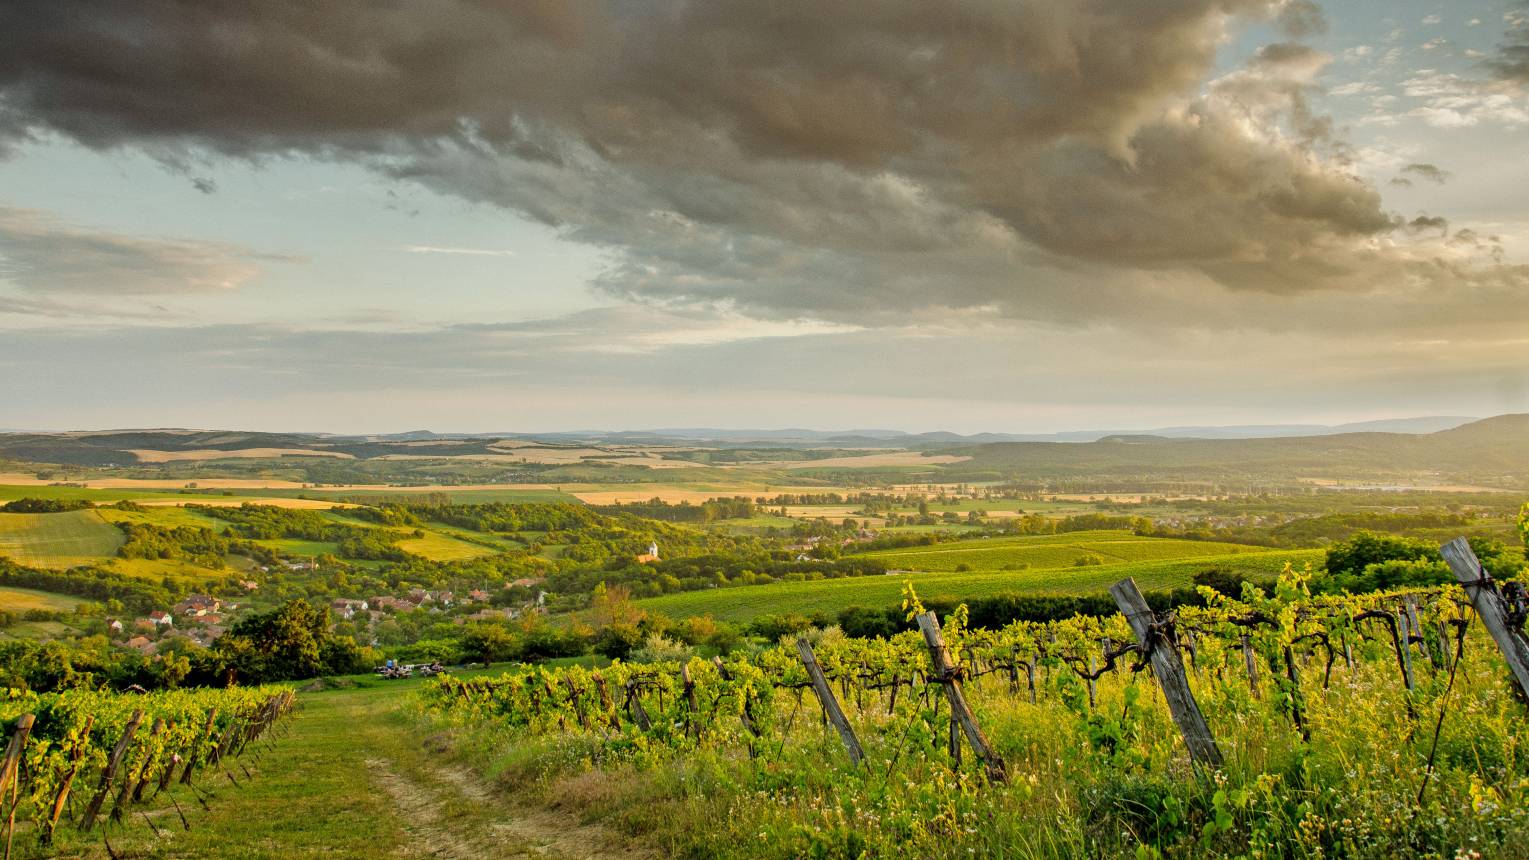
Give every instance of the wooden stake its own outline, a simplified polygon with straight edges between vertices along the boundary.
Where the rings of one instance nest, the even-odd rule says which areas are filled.
[[[932,664],[944,690],[952,711],[952,744],[959,762],[959,740],[954,731],[957,722],[977,756],[984,764],[989,780],[1000,783],[1006,781],[1006,770],[1003,762],[981,730],[965,698],[956,667],[951,658],[935,613],[929,610],[916,618],[930,652]]]
[[[858,765],[864,757],[862,748],[824,675],[806,638],[798,638],[796,645],[799,655],[807,672],[814,691],[826,716],[837,731],[850,757],[852,764]]]
[[[1223,760],[1209,727],[1190,690],[1182,661],[1170,638],[1158,625],[1157,619],[1132,579],[1128,578],[1111,586],[1110,591],[1151,662],[1154,676],[1158,679],[1171,714],[1188,747],[1193,762],[1219,768]]]
[[[1257,669],[1254,651],[1251,645],[1250,636],[1244,634],[1239,638],[1247,676],[1253,698],[1260,698],[1260,693]]]
[[[1501,596],[1492,586],[1492,582],[1464,537],[1455,539],[1442,547],[1440,551],[1456,577],[1464,586],[1474,608],[1496,643],[1508,664],[1522,698],[1529,702],[1529,643],[1522,632],[1508,625],[1508,611]]]
[[[135,710],[125,728],[122,736],[113,751],[104,770],[96,793],[86,808],[81,825],[81,830],[88,831],[93,827],[101,807],[104,802],[121,761],[143,717],[142,710]]]
[[[66,806],[72,785],[78,773],[85,752],[89,745],[91,729],[93,725],[94,715],[88,715],[79,740],[72,751],[69,768],[61,782],[59,791],[54,800],[48,820],[44,828],[42,840],[45,845],[51,843],[52,835]]]

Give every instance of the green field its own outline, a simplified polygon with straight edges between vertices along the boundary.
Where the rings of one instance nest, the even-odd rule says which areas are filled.
[[[166,499],[185,500],[189,494],[173,490],[151,489],[102,489],[57,485],[16,485],[0,484],[0,503],[24,498],[84,500],[100,503],[109,503],[125,500],[150,499]]]
[[[706,615],[729,622],[743,622],[763,615],[795,613],[809,615],[819,612],[834,613],[853,606],[879,608],[898,604],[904,583],[911,580],[924,598],[970,599],[1008,593],[1029,594],[1103,594],[1112,583],[1131,576],[1145,592],[1191,586],[1193,574],[1213,568],[1272,578],[1287,562],[1320,564],[1324,554],[1322,550],[1261,550],[1230,554],[1210,554],[1166,560],[1125,562],[1097,566],[961,573],[919,573],[729,587],[677,593],[638,601],[642,608],[676,618]]]
[[[1150,561],[1256,552],[1262,549],[1238,544],[1141,537],[1122,531],[1092,531],[1067,534],[979,539],[867,553],[863,556],[880,560],[892,569],[922,571],[954,571],[963,564],[968,571],[984,571],[1066,567],[1085,557],[1094,556],[1108,563]]]
[[[114,554],[124,541],[123,534],[93,510],[81,510],[60,513],[38,514],[0,513],[0,554],[28,566],[60,569],[97,562]]]
[[[435,561],[453,561],[470,559],[495,554],[495,549],[462,540],[430,530],[426,530],[423,537],[403,539],[397,542],[397,546],[404,551]]]
[[[29,589],[0,586],[0,611],[20,613],[36,609],[54,612],[71,612],[77,605],[97,603],[91,599]]]

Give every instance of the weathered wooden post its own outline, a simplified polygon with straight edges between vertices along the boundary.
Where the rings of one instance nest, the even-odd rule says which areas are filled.
[[[157,717],[152,727],[149,742],[149,749],[145,750],[143,760],[140,764],[136,774],[128,773],[115,801],[111,815],[111,821],[120,821],[124,808],[129,800],[138,800],[141,792],[141,787],[155,756],[155,752],[152,746],[153,740],[165,731],[165,720]]]
[[[48,820],[44,827],[42,838],[43,844],[51,844],[52,835],[65,808],[71,788],[81,766],[81,762],[90,742],[90,733],[95,718],[93,714],[88,715],[79,739],[71,753],[69,767],[61,781],[59,790],[53,802]]]
[[[1507,608],[1502,597],[1492,585],[1492,579],[1481,565],[1465,538],[1461,537],[1453,540],[1441,548],[1441,552],[1456,577],[1462,584],[1474,608],[1502,653],[1516,682],[1520,696],[1529,702],[1529,643],[1522,632],[1509,625]]]
[[[19,805],[20,785],[20,765],[23,758],[28,737],[35,722],[35,716],[31,714],[23,714],[18,719],[3,764],[0,768],[0,800],[9,792],[9,809],[6,828],[5,860],[9,860],[11,854],[16,810]]]
[[[857,766],[864,756],[861,746],[832,691],[809,643],[805,638],[798,638],[796,645],[801,660],[806,670],[813,689],[828,720],[837,730],[853,764]]]
[[[0,797],[10,788],[13,780],[19,781],[19,773],[20,761],[30,732],[35,722],[35,716],[31,714],[23,714],[17,720],[13,734],[8,745],[3,764],[0,768]]]
[[[1405,687],[1409,694],[1413,692],[1415,688],[1414,674],[1412,667],[1409,623],[1406,612],[1399,610],[1394,613],[1395,625],[1395,634],[1397,643],[1398,653],[1402,663]]]
[[[1004,763],[982,732],[964,696],[957,668],[951,658],[935,613],[927,610],[916,619],[930,652],[932,665],[943,687],[952,711],[952,746],[959,756],[959,736],[955,732],[957,722],[977,756],[984,764],[988,778],[995,783],[1007,781]]]
[[[81,829],[87,831],[92,828],[109,791],[118,767],[143,717],[142,710],[135,710],[132,715],[110,757],[104,770],[96,793],[88,804],[81,822]]]
[[[1219,767],[1223,760],[1209,727],[1190,690],[1183,663],[1171,639],[1159,626],[1157,619],[1132,579],[1128,578],[1111,586],[1110,591],[1148,657],[1174,721],[1178,725],[1194,763]]]
[[[1256,661],[1249,634],[1243,634],[1240,638],[1240,644],[1251,693],[1254,698],[1260,698],[1260,693]]]
[[[569,676],[565,675],[563,681],[569,695],[569,700],[576,713],[576,717],[581,729],[588,731],[590,726],[581,697],[581,692]]]
[[[752,736],[759,737],[760,731],[753,720],[752,711],[752,698],[746,690],[741,705],[740,720],[744,727]],[[728,682],[732,681],[732,676],[721,657],[717,656],[712,659],[722,680]]]
[[[191,749],[188,755],[187,760],[180,779],[181,784],[191,784],[194,772],[199,762],[201,749],[210,741],[219,709],[215,707],[210,710],[205,723],[201,739]]]

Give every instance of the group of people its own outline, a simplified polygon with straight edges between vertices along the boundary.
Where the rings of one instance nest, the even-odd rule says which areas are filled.
[[[404,678],[411,677],[416,674],[426,677],[433,676],[445,670],[443,666],[439,661],[428,664],[419,664],[405,665],[389,658],[384,665],[376,668],[375,672],[384,678]]]

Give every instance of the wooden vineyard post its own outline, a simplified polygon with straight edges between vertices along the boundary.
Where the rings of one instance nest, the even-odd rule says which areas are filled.
[[[1455,539],[1442,547],[1440,551],[1456,577],[1462,584],[1474,608],[1502,653],[1516,682],[1520,695],[1529,702],[1529,643],[1522,632],[1509,625],[1507,608],[1502,597],[1492,586],[1492,582],[1464,537]]]
[[[682,693],[685,701],[685,732],[687,736],[693,733],[698,737],[700,733],[699,720],[699,707],[694,683],[688,663],[681,666]]]
[[[103,771],[98,789],[85,810],[81,825],[82,830],[89,831],[93,826],[106,797],[121,761],[143,717],[142,710],[135,710],[129,720]]]
[[[10,789],[13,780],[19,780],[19,763],[28,737],[35,721],[35,716],[31,714],[23,714],[18,719],[7,749],[3,764],[0,768],[0,798]]]
[[[937,617],[933,611],[927,611],[916,618],[930,652],[932,665],[943,687],[951,708],[953,725],[958,722],[974,751],[985,766],[989,779],[994,782],[1006,782],[1006,773],[1004,763],[982,732],[964,696],[957,669],[950,657]],[[959,752],[959,738],[954,736],[953,727],[952,747]]]
[[[125,806],[130,799],[134,800],[138,799],[138,793],[141,789],[142,781],[146,775],[154,757],[152,746],[146,752],[143,760],[136,774],[128,774],[114,803],[111,815],[112,821],[120,821]],[[156,718],[151,731],[150,744],[165,730],[165,721],[161,718]]]
[[[47,844],[51,843],[53,833],[66,806],[71,788],[80,768],[82,759],[89,745],[91,729],[95,718],[93,714],[88,715],[79,739],[71,753],[69,768],[61,781],[59,790],[53,802],[49,816],[42,835],[42,843]]]
[[[1157,619],[1132,578],[1127,578],[1110,587],[1110,591],[1122,613],[1127,619],[1143,650],[1150,659],[1154,675],[1158,680],[1171,714],[1185,741],[1193,762],[1219,768],[1223,760],[1210,729],[1189,687],[1183,663],[1169,636],[1159,627]]]
[[[218,708],[212,708],[209,713],[199,742],[191,748],[180,780],[181,784],[191,785],[194,771],[198,763],[199,752],[210,740],[218,712]]]
[[[1240,637],[1240,644],[1251,693],[1254,699],[1260,697],[1257,668],[1254,651],[1249,636],[1245,634]]]
[[[20,781],[20,764],[23,757],[28,737],[35,722],[35,716],[31,714],[23,714],[18,719],[0,773],[0,799],[9,803],[9,810],[6,827],[5,860],[9,860],[11,855],[16,809],[19,805]]]
[[[1409,694],[1415,690],[1415,684],[1411,656],[1409,620],[1405,611],[1398,610],[1394,615],[1397,647],[1403,670],[1405,688]]]
[[[637,679],[634,677],[629,679],[625,686],[626,700],[626,706],[630,717],[640,730],[647,732],[651,731],[652,727],[651,721],[640,700],[637,687]]]
[[[850,757],[852,764],[858,766],[864,755],[862,748],[824,675],[806,638],[797,638],[797,650],[810,679],[814,691],[828,719],[837,731]]]

